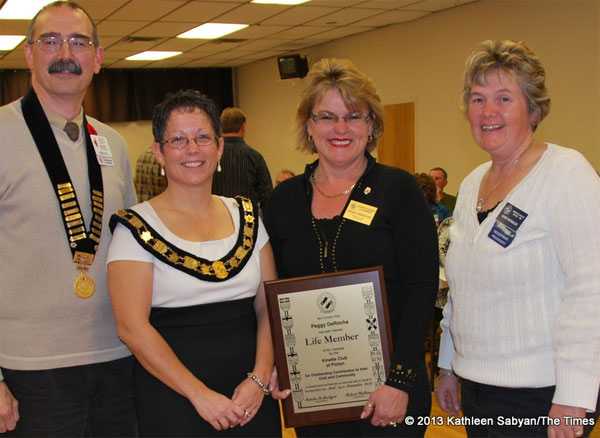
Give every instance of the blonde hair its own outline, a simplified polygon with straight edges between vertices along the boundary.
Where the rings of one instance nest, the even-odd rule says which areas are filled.
[[[486,85],[489,74],[500,70],[505,72],[511,76],[519,86],[527,103],[529,114],[533,116],[534,123],[532,127],[534,132],[538,125],[549,113],[551,101],[545,85],[545,71],[537,55],[522,41],[503,40],[495,41],[488,40],[480,43],[473,48],[466,62],[461,100],[465,114],[468,114],[469,103],[473,84]]]
[[[314,146],[310,141],[307,129],[307,124],[315,104],[329,89],[338,89],[345,104],[349,109],[355,111],[364,105],[368,108],[369,115],[373,128],[372,133],[365,149],[370,152],[376,148],[377,142],[383,131],[384,125],[383,118],[384,114],[381,100],[371,79],[357,69],[351,61],[343,59],[330,58],[320,60],[310,70],[306,79],[306,84],[296,111],[296,137],[297,149],[308,153],[315,152]]]

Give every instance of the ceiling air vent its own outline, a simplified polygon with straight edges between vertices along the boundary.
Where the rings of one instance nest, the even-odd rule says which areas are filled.
[[[131,43],[140,42],[151,42],[160,40],[161,38],[157,37],[153,37],[135,36],[128,36],[124,38],[123,37],[123,41]]]
[[[239,43],[247,41],[246,39],[225,38],[220,38],[210,41],[214,44],[233,43]]]

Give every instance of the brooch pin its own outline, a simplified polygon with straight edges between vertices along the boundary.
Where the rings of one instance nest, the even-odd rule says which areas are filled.
[[[364,194],[367,195],[371,192],[371,188],[370,187],[366,187],[364,190]]]

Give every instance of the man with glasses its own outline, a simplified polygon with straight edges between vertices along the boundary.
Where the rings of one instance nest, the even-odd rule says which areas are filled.
[[[136,203],[126,144],[116,131],[83,113],[82,101],[94,74],[99,72],[104,53],[93,20],[78,4],[59,1],[45,7],[31,20],[24,52],[31,72],[32,87],[23,98],[0,108],[0,237],[0,431],[8,436],[133,436],[136,430],[132,391],[132,359],[129,351],[118,339],[107,286],[105,265],[110,233],[107,227],[109,214]]]

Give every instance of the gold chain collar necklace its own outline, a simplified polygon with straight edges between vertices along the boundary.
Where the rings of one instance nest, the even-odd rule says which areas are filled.
[[[356,185],[356,183],[352,184],[349,188],[339,193],[332,195],[327,194],[325,193],[319,188],[318,183],[313,172],[311,175],[311,182],[312,180],[314,186],[319,193],[323,196],[329,198],[336,198],[342,196],[347,195],[352,192],[352,191]]]

